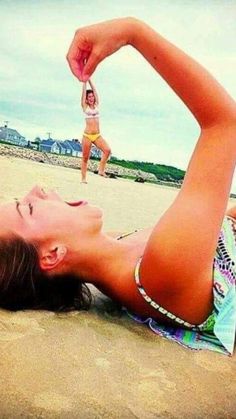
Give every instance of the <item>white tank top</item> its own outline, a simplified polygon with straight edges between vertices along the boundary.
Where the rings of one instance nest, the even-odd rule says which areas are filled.
[[[85,115],[85,119],[98,118],[99,118],[99,110],[97,106],[94,107],[96,108],[90,108],[88,105],[84,111]]]

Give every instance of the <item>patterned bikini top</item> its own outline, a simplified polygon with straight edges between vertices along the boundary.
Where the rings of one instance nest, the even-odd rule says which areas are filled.
[[[144,299],[149,305],[160,313],[181,326],[184,326],[190,329],[207,331],[214,328],[216,313],[215,304],[218,307],[217,312],[222,304],[224,297],[227,293],[229,288],[229,284],[235,284],[236,279],[235,266],[235,253],[236,227],[235,219],[228,216],[226,216],[222,225],[215,256],[213,265],[214,267],[213,283],[214,307],[208,318],[202,323],[198,325],[193,325],[170,312],[161,306],[148,295],[141,283],[139,272],[142,256],[139,259],[136,265],[134,277],[139,292]],[[224,286],[222,277],[226,277]]]
[[[147,294],[140,281],[139,272],[140,265],[142,260],[142,256],[141,256],[138,261],[135,268],[135,273],[134,278],[139,292],[146,302],[153,308],[159,312],[163,315],[164,315],[171,320],[174,321],[180,325],[193,329],[199,328],[202,325],[194,325],[180,318],[167,310],[161,306],[156,302]]]
[[[135,267],[134,278],[139,292],[144,299],[152,308],[156,310],[163,315],[182,326],[195,330],[201,329],[205,324],[206,320],[200,325],[194,325],[180,318],[163,307],[161,306],[148,295],[145,290],[141,283],[139,273],[140,265],[142,260],[142,256],[141,256],[138,261]],[[139,230],[134,230],[136,231],[129,232],[121,235],[116,238],[117,240],[121,240],[121,239],[134,233],[138,231]]]

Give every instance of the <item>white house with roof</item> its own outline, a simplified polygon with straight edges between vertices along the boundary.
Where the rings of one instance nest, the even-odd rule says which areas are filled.
[[[65,140],[63,143],[68,147],[69,147],[71,151],[71,155],[77,157],[82,157],[82,147],[79,141],[77,140]]]
[[[6,124],[5,126],[0,127],[0,141],[3,141],[7,143],[22,146],[26,146],[28,142],[27,141],[17,130],[9,128]]]
[[[39,150],[43,152],[52,153],[60,154],[60,148],[58,146],[56,141],[51,139],[43,139],[40,144],[39,146]]]
[[[51,138],[49,139],[43,139],[39,145],[39,151],[50,153],[58,154],[62,155],[66,155],[67,154],[71,155],[71,149],[68,145],[61,141],[52,139]]]

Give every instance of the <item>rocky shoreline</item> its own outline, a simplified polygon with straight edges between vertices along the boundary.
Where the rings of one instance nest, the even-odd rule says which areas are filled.
[[[66,156],[43,152],[17,146],[5,144],[0,144],[0,155],[14,157],[31,160],[42,163],[44,163],[77,169],[81,169],[81,157],[76,157]],[[106,173],[112,177],[119,177],[130,178],[136,180],[141,178],[143,181],[147,181],[163,185],[175,187],[180,187],[181,185],[177,183],[173,182],[165,182],[157,180],[154,174],[144,172],[140,170],[128,169],[112,163],[108,162],[107,167]],[[99,162],[95,160],[90,160],[88,166],[88,170],[95,173],[97,172]]]
[[[5,144],[0,144],[0,155],[4,156],[15,157],[38,162],[77,169],[81,169],[81,157],[76,157],[66,156],[43,152],[17,146]],[[144,182],[148,181],[155,184],[177,188],[181,188],[181,182],[172,182],[157,180],[154,174],[141,171],[141,170],[128,169],[112,163],[108,163],[106,172],[109,177],[116,177],[129,178],[137,181],[140,179]],[[97,174],[99,161],[89,159],[88,170]],[[229,198],[236,198],[236,194],[231,193]]]

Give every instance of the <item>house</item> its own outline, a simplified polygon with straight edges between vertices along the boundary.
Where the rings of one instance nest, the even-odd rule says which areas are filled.
[[[67,140],[63,142],[66,143],[72,148],[72,156],[81,157],[82,157],[82,146],[80,142],[78,140],[74,139],[72,140]],[[91,157],[100,158],[101,158],[101,152],[96,146],[92,144],[91,151]]]
[[[101,158],[101,150],[96,147],[96,146],[92,144],[91,153],[91,157],[100,158]]]
[[[66,154],[69,155],[73,155],[72,152],[72,148],[70,144],[70,140],[65,140],[64,139],[63,144],[66,149]]]
[[[61,141],[56,141],[58,149],[59,149],[59,154],[63,155],[70,154],[70,150],[68,146]]]
[[[71,154],[71,150],[68,145],[64,144],[64,142],[56,140],[54,140],[50,138],[51,139],[43,139],[39,145],[39,151],[50,153],[58,154],[62,155]]]
[[[81,157],[82,155],[82,147],[80,143],[76,140],[65,140],[64,143],[68,148],[70,148],[71,153],[69,153],[73,156],[77,157]]]
[[[26,146],[27,144],[27,142],[23,136],[19,134],[19,133],[17,130],[9,128],[6,124],[5,126],[1,127],[0,128],[0,141],[4,141],[4,142],[16,145],[22,146]]]
[[[56,141],[51,139],[44,139],[41,142],[40,146],[39,144],[39,151],[50,153],[54,153],[59,154],[60,150],[58,146]]]

